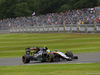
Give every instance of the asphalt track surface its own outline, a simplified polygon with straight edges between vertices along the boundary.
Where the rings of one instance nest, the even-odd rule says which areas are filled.
[[[96,52],[94,53],[85,53],[75,54],[73,55],[78,56],[79,59],[78,59],[71,61],[63,60],[59,62],[50,62],[52,63],[47,62],[33,61],[31,61],[31,62],[27,64],[23,64],[22,61],[21,57],[7,58],[0,58],[0,66],[10,66],[23,65],[34,65],[47,64],[65,64],[76,63],[74,64],[81,63],[100,63],[100,52]]]

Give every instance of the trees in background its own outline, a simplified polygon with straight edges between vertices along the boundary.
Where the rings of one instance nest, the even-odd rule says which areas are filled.
[[[67,10],[79,9],[92,7],[99,6],[100,4],[100,0],[0,0],[0,19],[11,18],[19,17],[28,16],[32,16],[30,15],[34,12],[36,12],[36,15],[40,15],[44,14],[53,13],[65,12]]]

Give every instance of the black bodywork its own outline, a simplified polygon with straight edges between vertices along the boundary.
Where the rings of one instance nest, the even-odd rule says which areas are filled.
[[[25,63],[29,63],[31,61],[36,61],[47,62],[45,61],[50,62],[57,61],[55,62],[62,60],[60,59],[65,59],[65,58],[58,54],[56,53],[58,52],[52,51],[48,51],[50,52],[46,51],[49,49],[46,47],[42,48],[36,47],[32,47],[30,48],[26,48],[25,50],[26,54],[22,56],[22,62]],[[77,56],[73,56],[73,53],[69,51],[68,51],[64,54],[68,57],[67,60],[71,61],[73,59],[78,59],[78,57]]]

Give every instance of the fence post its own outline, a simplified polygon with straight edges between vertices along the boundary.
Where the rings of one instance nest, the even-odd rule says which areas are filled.
[[[52,24],[52,29],[54,33],[54,24]]]
[[[20,24],[18,27],[19,32],[20,34]]]
[[[39,27],[41,26],[36,27],[38,28],[38,32],[40,32],[40,28]]]
[[[87,24],[85,24],[85,32],[87,33],[88,32],[87,28]]]
[[[13,25],[11,29],[12,31],[13,32],[14,32],[14,28]]]
[[[66,31],[65,27],[65,23],[63,23],[64,33]]]
[[[49,33],[49,24],[47,27]]]
[[[58,30],[57,31],[59,32],[59,27],[60,29],[59,25],[60,26],[58,23],[57,28]]]
[[[77,24],[77,32],[79,32],[79,24]]]
[[[70,32],[72,32],[72,27],[70,23]]]
[[[36,26],[34,24],[34,32],[36,32]]]
[[[43,25],[43,33],[44,31],[44,23]]]
[[[26,24],[26,32],[30,32],[28,30],[28,26]]]
[[[32,34],[32,27],[30,25],[30,31]]]
[[[94,32],[97,32],[96,23],[94,25]]]

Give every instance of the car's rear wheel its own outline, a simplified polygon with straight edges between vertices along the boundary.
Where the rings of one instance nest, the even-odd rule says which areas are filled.
[[[47,53],[47,61],[49,62],[53,62],[54,60],[54,54],[53,53],[49,53],[48,55]]]
[[[30,56],[29,55],[25,55],[23,56],[22,57],[22,61],[25,65],[25,63],[29,63],[30,61]]]
[[[54,61],[56,62],[60,61],[60,56],[57,54],[55,54]]]

